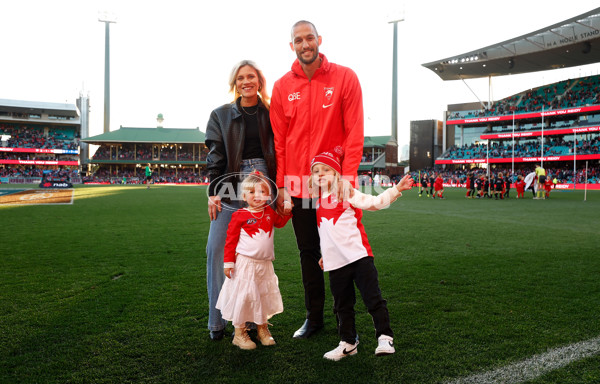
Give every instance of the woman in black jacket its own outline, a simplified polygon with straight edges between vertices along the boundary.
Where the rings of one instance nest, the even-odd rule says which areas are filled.
[[[207,258],[207,285],[209,301],[208,327],[211,340],[222,340],[227,321],[222,318],[219,310],[215,308],[220,290],[225,278],[223,267],[223,253],[227,229],[233,212],[241,207],[240,201],[237,195],[237,181],[252,171],[258,171],[275,181],[276,166],[273,136],[269,115],[269,98],[266,89],[266,81],[261,71],[253,61],[245,60],[238,63],[232,71],[229,82],[230,90],[234,95],[234,101],[213,110],[207,125],[205,143],[209,150],[207,158],[207,166],[210,182],[208,189],[209,200],[208,205],[208,213],[211,221],[206,250]]]

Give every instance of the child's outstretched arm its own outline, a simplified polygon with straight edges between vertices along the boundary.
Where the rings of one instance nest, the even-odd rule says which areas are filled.
[[[354,191],[354,196],[348,200],[354,207],[365,210],[373,211],[387,208],[392,203],[399,197],[402,196],[402,191],[410,189],[413,186],[414,182],[411,176],[407,173],[395,187],[389,188],[380,194],[376,196],[365,194],[357,190]]]

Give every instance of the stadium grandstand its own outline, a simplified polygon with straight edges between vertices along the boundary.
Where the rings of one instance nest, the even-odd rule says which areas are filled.
[[[92,171],[90,175],[84,177],[84,183],[139,183],[145,179],[144,174],[146,165],[150,163],[156,183],[189,183],[196,184],[206,182],[206,158],[208,150],[204,143],[206,135],[197,128],[188,129],[164,128],[160,126],[153,128],[143,128],[121,127],[117,130],[86,138],[84,142],[99,146],[90,160]]]
[[[583,182],[582,169],[589,165],[592,177],[587,182],[600,183],[599,167],[600,161],[600,76],[596,74],[542,85],[533,89],[522,90],[501,100],[449,105],[442,124],[434,124],[433,143],[411,143],[411,165],[420,161],[414,154],[434,153],[427,164],[454,176],[463,175],[469,170],[502,171],[515,175],[531,171],[537,162],[550,169],[554,176],[561,176],[560,182],[573,185]],[[492,77],[578,66],[600,62],[600,7],[586,13],[523,36],[473,51],[422,65],[433,71],[443,80],[462,80],[485,77]],[[426,128],[427,124],[411,123],[411,138]]]
[[[83,183],[123,183],[139,183],[144,180],[144,171],[147,164],[151,165],[156,183],[174,183],[178,184],[195,183],[204,183],[208,180],[205,170],[208,150],[204,143],[204,133],[198,129],[184,129],[164,128],[159,126],[155,128],[143,128],[121,127],[117,130],[87,138],[84,142],[99,146],[90,161],[93,173],[83,178]],[[376,175],[389,179],[390,175],[396,175],[399,171],[397,163],[397,143],[389,136],[371,136],[365,138],[363,155],[359,170],[364,184],[370,184]]]
[[[205,137],[200,129],[179,129],[158,127],[150,128],[121,127],[117,130],[87,138],[88,99],[81,96],[77,101],[77,105],[0,99],[0,183],[25,184],[39,184],[44,179],[70,183],[135,184],[143,182],[145,166],[150,163],[156,183],[199,184],[206,182],[206,158],[208,151],[204,143]],[[365,136],[365,146],[359,172],[364,184],[371,184],[374,178],[388,180],[401,173],[397,161],[397,142],[390,136]],[[96,145],[97,149],[91,158],[87,157],[88,145]]]
[[[40,183],[43,178],[61,181],[80,182],[80,144],[82,128],[81,119],[76,105],[68,104],[0,99],[0,183]]]

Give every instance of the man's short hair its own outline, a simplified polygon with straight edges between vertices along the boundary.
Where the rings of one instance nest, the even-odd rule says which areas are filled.
[[[293,25],[291,31],[291,37],[293,42],[294,36],[294,29],[298,26],[304,24],[309,24],[313,30],[315,34],[315,36],[319,36],[316,27],[312,22],[305,20],[300,20]]]

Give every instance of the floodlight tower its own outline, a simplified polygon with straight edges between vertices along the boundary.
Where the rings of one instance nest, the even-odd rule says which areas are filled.
[[[110,132],[110,40],[109,27],[110,23],[116,23],[116,16],[107,12],[103,12],[99,14],[98,21],[105,23],[105,62],[104,85],[104,133]]]
[[[397,67],[397,27],[398,23],[404,21],[404,18],[400,18],[389,22],[389,23],[393,24],[393,64],[392,87],[392,139],[398,142],[398,122],[397,99],[398,78]]]

